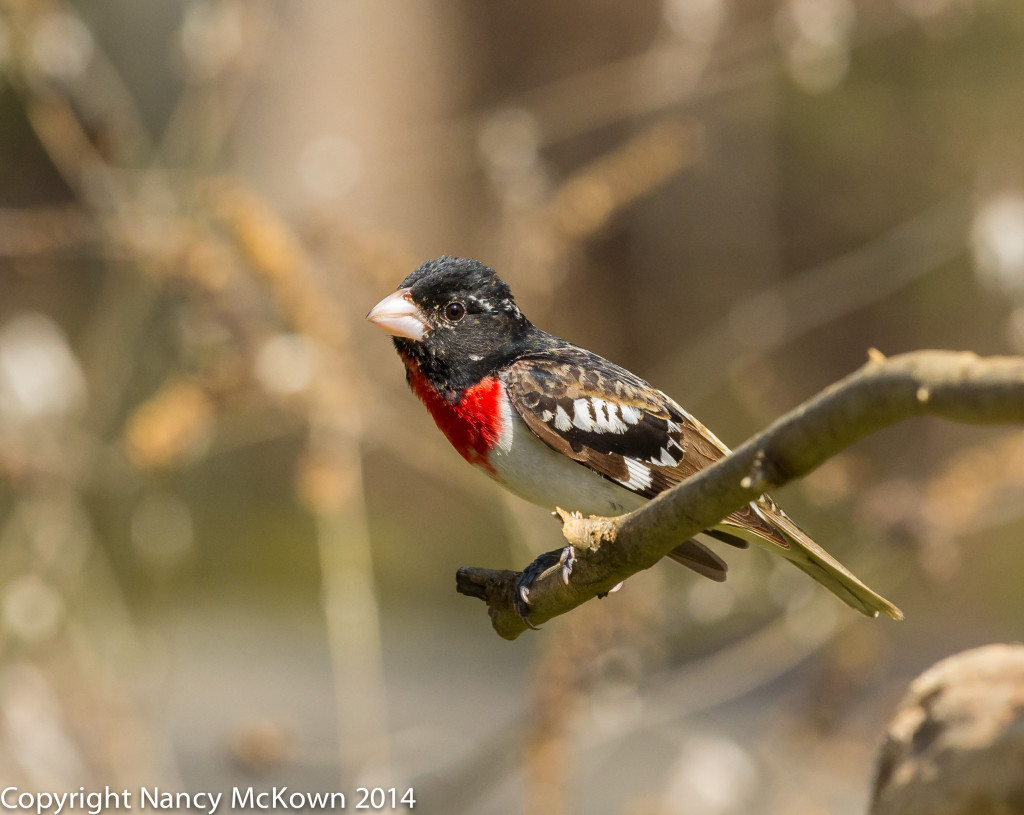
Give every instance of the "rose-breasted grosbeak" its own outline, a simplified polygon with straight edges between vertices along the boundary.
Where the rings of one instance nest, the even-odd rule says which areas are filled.
[[[626,513],[730,452],[726,446],[673,400],[632,373],[592,353],[536,328],[519,310],[506,283],[491,269],[474,260],[444,257],[425,263],[371,310],[366,319],[394,335],[394,343],[405,366],[408,383],[457,451],[507,489],[535,504],[607,517]],[[872,617],[881,612],[899,620],[903,614],[893,605],[871,590],[811,540],[766,494],[704,533],[728,544],[745,547],[749,540],[785,557],[856,610]],[[700,541],[690,538],[671,551],[669,557],[714,580],[725,580],[727,564]],[[565,580],[571,568],[571,547],[542,555],[524,574],[520,595],[527,604],[529,583],[550,566],[562,562]]]

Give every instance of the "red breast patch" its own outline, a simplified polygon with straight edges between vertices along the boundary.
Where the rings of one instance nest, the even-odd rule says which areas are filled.
[[[464,391],[459,402],[453,404],[442,397],[422,373],[414,360],[406,359],[409,383],[414,393],[425,405],[439,428],[458,452],[470,463],[484,468],[493,475],[495,471],[488,461],[488,453],[496,444],[502,432],[502,406],[500,400],[504,399],[503,386],[499,380],[493,377],[484,378],[476,385]]]

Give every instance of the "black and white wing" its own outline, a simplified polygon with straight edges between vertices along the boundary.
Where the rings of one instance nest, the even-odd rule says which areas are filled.
[[[513,406],[532,431],[548,446],[635,493],[650,499],[727,454],[728,448],[670,398],[630,372],[582,349],[560,346],[545,353],[524,357],[511,366],[505,383]],[[730,515],[725,524],[786,548],[786,538],[752,506]],[[744,543],[734,538],[729,543]]]

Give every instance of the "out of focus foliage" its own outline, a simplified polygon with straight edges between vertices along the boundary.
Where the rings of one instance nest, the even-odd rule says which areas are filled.
[[[975,430],[923,421],[868,440],[780,497],[818,540],[907,611],[904,625],[861,620],[792,569],[751,552],[730,553],[730,581],[719,586],[665,565],[513,646],[494,638],[478,605],[455,597],[451,576],[458,565],[519,566],[558,543],[557,525],[464,467],[408,392],[387,338],[361,321],[367,309],[424,259],[445,253],[476,256],[500,270],[533,321],[646,375],[733,444],[859,364],[872,345],[890,353],[927,346],[1024,353],[1024,5],[1011,0],[696,0],[472,2],[4,0],[0,19],[0,776],[23,789],[153,785],[207,791],[240,783],[349,790],[359,783],[415,788],[424,812],[849,813],[863,811],[878,734],[906,676],[955,648],[1023,636],[1024,435],[1015,430]]]

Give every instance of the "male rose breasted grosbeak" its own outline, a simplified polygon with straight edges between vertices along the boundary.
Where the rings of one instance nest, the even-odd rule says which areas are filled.
[[[727,447],[672,399],[630,372],[594,354],[536,328],[519,310],[506,283],[491,269],[474,260],[446,256],[425,263],[371,310],[366,319],[392,334],[411,388],[460,455],[512,492],[535,504],[609,517],[626,513],[730,452]],[[740,548],[751,541],[785,557],[857,611],[873,617],[882,612],[898,620],[903,616],[896,607],[867,587],[807,536],[766,494],[704,534]],[[669,557],[714,580],[725,580],[727,564],[700,541],[690,538],[671,551]],[[543,555],[524,574],[520,595],[527,604],[529,583],[550,566],[563,563],[565,580],[571,568],[571,547]]]

